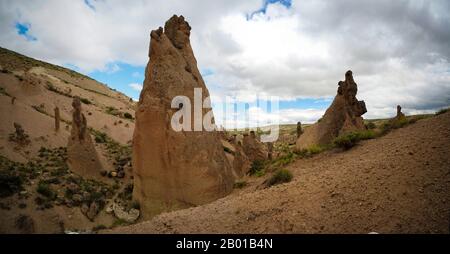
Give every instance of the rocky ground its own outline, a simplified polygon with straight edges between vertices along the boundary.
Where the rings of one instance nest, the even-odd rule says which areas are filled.
[[[88,77],[64,68],[43,62],[0,48],[0,215],[0,233],[61,233],[67,231],[89,231],[120,225],[137,218],[136,213],[138,206],[131,201],[132,183],[131,158],[131,142],[134,126],[134,102],[129,98]],[[101,166],[91,181],[85,176],[76,174],[70,170],[67,161],[67,146],[72,122],[72,101],[75,96],[81,97],[82,111],[87,120],[87,127],[97,151]],[[55,131],[55,106],[60,109],[60,129]]]
[[[162,214],[149,221],[130,226],[117,228],[106,232],[111,233],[367,233],[371,232],[386,233],[449,233],[450,203],[450,113],[446,113],[420,120],[403,128],[395,129],[383,136],[375,139],[363,141],[348,151],[333,149],[316,155],[311,158],[298,159],[285,167],[293,173],[293,181],[266,188],[264,182],[269,178],[270,174],[258,178],[248,177],[239,189],[230,195],[207,205]]]

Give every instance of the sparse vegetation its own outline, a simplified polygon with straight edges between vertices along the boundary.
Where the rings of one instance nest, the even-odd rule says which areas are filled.
[[[119,226],[128,225],[129,223],[122,219],[118,219],[118,217],[113,223],[111,227],[115,227]]]
[[[40,113],[47,115],[48,115],[46,111],[45,112],[45,108],[43,104],[39,105],[40,106],[36,105],[32,105],[31,107]]]
[[[0,172],[0,198],[8,197],[16,193],[17,193],[23,189],[22,185],[23,181],[22,177],[15,172],[10,170],[4,170],[2,166],[2,170]],[[5,157],[0,157],[3,162],[4,158]]]
[[[312,145],[309,147],[296,152],[296,154],[303,158],[308,158],[327,150],[331,149],[334,146],[330,145],[323,146],[319,145]]]
[[[108,140],[107,134],[102,132],[93,130],[92,132],[94,136],[94,139],[96,143],[106,143]]]
[[[116,108],[111,106],[109,106],[105,108],[105,112],[108,114],[121,118],[125,119],[132,120],[134,119],[132,115],[131,114],[127,112],[123,112]]]
[[[376,129],[377,125],[376,127],[375,123],[371,122],[369,122],[366,124],[365,125],[368,130],[371,130]]]
[[[366,130],[368,131],[351,132],[347,134],[342,135],[334,139],[333,143],[338,147],[345,148],[343,149],[347,150],[351,148],[356,145],[359,141],[369,139],[371,139],[375,137],[375,133],[370,130]]]
[[[267,186],[271,186],[283,183],[289,182],[292,180],[293,176],[291,172],[289,170],[285,169],[279,169],[281,170],[277,170],[273,176],[267,181]]]
[[[129,119],[133,119],[133,117],[130,113],[126,112],[124,114],[124,118]]]
[[[85,98],[80,98],[80,101],[85,104],[88,105],[92,104],[90,100]]]
[[[120,115],[120,111],[115,108],[116,107],[109,106],[107,107],[106,107],[105,111],[106,113],[114,116],[118,116]]]
[[[240,180],[234,183],[234,188],[240,189],[245,187],[246,185],[247,187],[247,182],[243,180]]]
[[[2,94],[6,96],[9,96],[10,98],[10,96],[3,87],[0,87],[0,94]]]
[[[449,111],[450,109],[450,108],[444,108],[440,110],[435,113],[435,115],[438,115],[443,114]]]
[[[51,200],[53,200],[56,198],[56,194],[52,188],[51,189],[50,184],[45,181],[41,180],[38,184],[36,191],[40,194],[47,198]]]
[[[224,151],[231,154],[234,154],[232,150],[231,149],[227,147],[223,147]]]
[[[254,175],[259,177],[264,175],[265,173],[264,166],[264,161],[258,160],[256,160],[252,162],[251,167],[248,173],[250,175]]]

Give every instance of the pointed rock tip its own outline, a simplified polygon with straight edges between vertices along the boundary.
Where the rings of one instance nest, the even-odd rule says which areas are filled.
[[[353,79],[352,72],[353,71],[349,70],[345,73],[345,76],[346,80],[349,80],[350,77],[352,81]]]
[[[189,43],[190,32],[191,28],[189,24],[184,18],[182,15],[178,16],[177,15],[173,15],[165,24],[164,28],[164,32],[166,35],[170,40],[175,47],[179,49],[183,48],[185,44]]]

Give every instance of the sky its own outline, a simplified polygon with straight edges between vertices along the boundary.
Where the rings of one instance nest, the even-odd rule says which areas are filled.
[[[400,104],[406,114],[429,113],[450,105],[450,2],[445,0],[422,1],[418,0],[407,1],[403,0],[392,1],[342,0],[331,1],[315,0],[188,0],[141,0],[131,1],[109,0],[0,0],[0,46],[13,50],[31,57],[61,65],[83,73],[122,92],[135,99],[139,98],[148,57],[150,31],[162,26],[174,14],[183,15],[192,27],[191,44],[198,62],[198,67],[213,98],[214,113],[219,124],[242,126],[243,112],[233,119],[223,119],[224,115],[214,98],[232,96],[239,105],[249,103],[248,109],[262,119],[272,119],[276,117],[282,123],[311,123],[320,118],[336,94],[338,80],[343,80],[346,70],[352,70],[359,89],[357,98],[365,101],[368,109],[365,118],[379,118],[392,117],[396,112],[396,105]],[[271,112],[253,104],[256,95],[278,97],[280,104],[277,112]]]

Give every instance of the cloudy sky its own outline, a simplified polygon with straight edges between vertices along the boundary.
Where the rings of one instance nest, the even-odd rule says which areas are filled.
[[[395,114],[395,105],[401,104],[407,114],[431,112],[450,105],[450,2],[445,0],[422,1],[390,0],[365,1],[357,0],[324,1],[318,0],[214,0],[138,0],[132,1],[110,0],[0,0],[0,46],[43,60],[68,67],[84,73],[134,98],[138,98],[144,76],[144,68],[148,61],[149,33],[160,26],[174,14],[184,15],[192,27],[191,43],[204,79],[212,95],[220,99],[226,95],[234,96],[240,102],[252,102],[255,94],[280,96],[281,123],[312,122],[320,118],[336,93],[338,80],[343,80],[345,71],[351,68],[359,88],[358,98],[366,101],[368,112],[364,117],[369,118],[389,117]],[[251,106],[252,111],[259,113],[261,118],[272,118],[271,114],[264,110]],[[215,108],[216,117],[220,123],[221,112]]]

